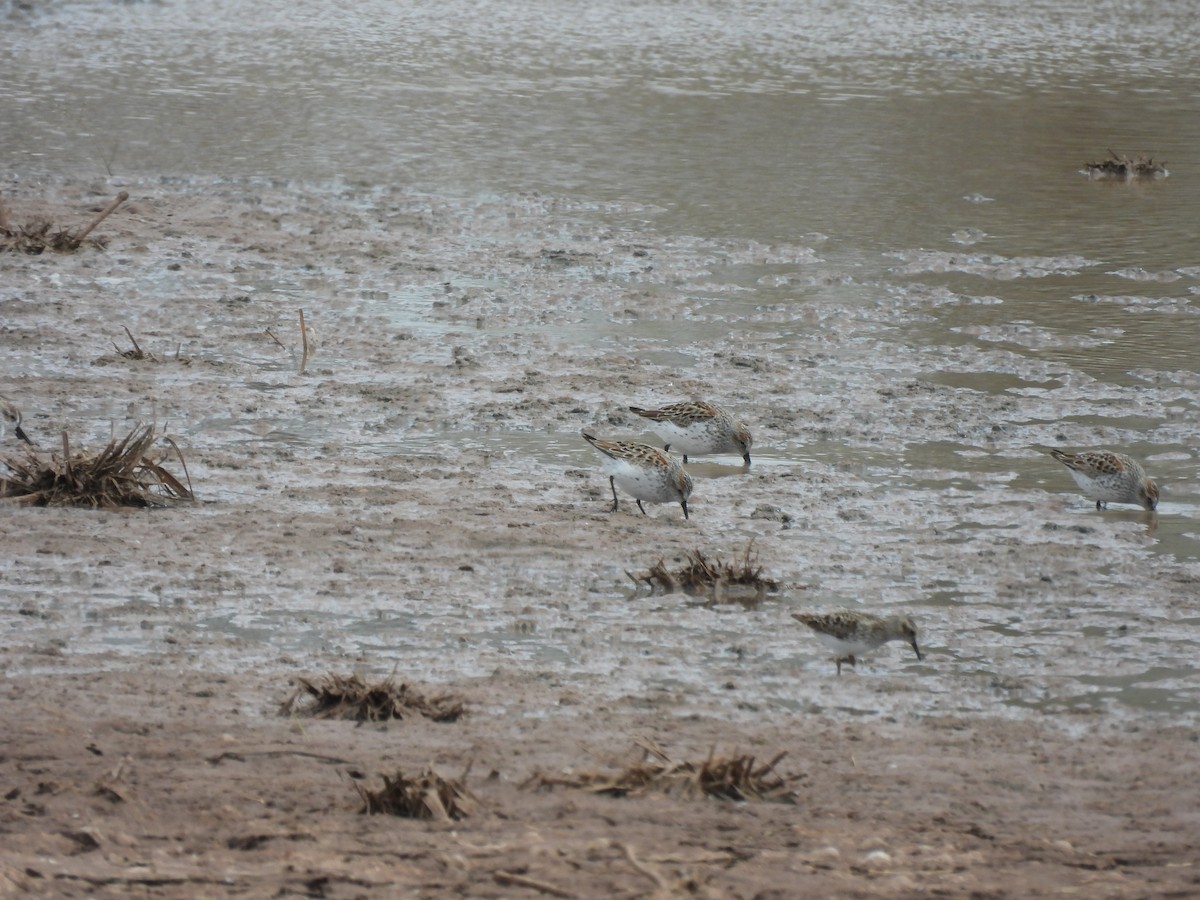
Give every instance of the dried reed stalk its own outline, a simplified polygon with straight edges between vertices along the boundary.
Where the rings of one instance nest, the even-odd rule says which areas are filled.
[[[307,330],[305,324],[304,310],[300,308],[299,312],[300,330],[302,342],[302,356],[298,374],[304,374],[309,356],[309,347]]]

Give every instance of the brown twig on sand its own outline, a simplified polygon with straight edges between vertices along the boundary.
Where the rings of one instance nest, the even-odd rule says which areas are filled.
[[[281,349],[286,349],[285,345],[279,339],[271,330],[268,326],[265,330],[266,335],[270,337]]]
[[[110,215],[124,202],[129,199],[129,194],[125,191],[121,191],[79,234],[74,236],[74,240],[80,245],[94,229],[106,218]]]
[[[544,894],[560,898],[574,898],[575,894],[551,884],[504,870],[499,870],[493,873],[493,880],[502,885],[526,887]]]
[[[656,883],[657,890],[664,893],[670,891],[670,886],[660,873],[638,859],[629,844],[612,840],[612,845],[619,849],[633,868]]]

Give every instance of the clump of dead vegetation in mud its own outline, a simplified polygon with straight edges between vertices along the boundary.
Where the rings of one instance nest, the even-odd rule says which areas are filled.
[[[750,607],[760,604],[768,592],[779,591],[778,582],[764,575],[751,542],[740,557],[732,561],[708,558],[698,549],[688,551],[682,564],[673,569],[669,568],[662,557],[646,572],[639,574],[626,571],[627,576],[639,587],[646,584],[652,592],[657,590],[667,593],[682,591],[692,596],[705,597],[707,607],[722,603],[738,603]]]
[[[416,819],[457,820],[469,816],[477,806],[477,800],[464,785],[470,766],[459,779],[446,779],[430,769],[414,777],[407,777],[399,769],[393,777],[383,776],[384,786],[382,790],[372,791],[355,782],[354,786],[363,802],[362,814],[385,814]]]
[[[737,801],[759,800],[792,803],[796,802],[794,786],[804,775],[781,775],[774,769],[787,753],[782,750],[766,763],[759,764],[753,755],[719,756],[712,752],[702,761],[675,761],[657,745],[647,741],[637,741],[636,745],[643,754],[639,760],[617,773],[581,772],[560,776],[535,775],[522,786],[538,790],[567,787],[618,797],[635,796],[656,792],[683,799],[706,797]]]
[[[1143,154],[1134,159],[1116,153],[1109,148],[1109,158],[1098,161],[1085,163],[1084,171],[1090,178],[1097,179],[1109,178],[1116,179],[1163,178],[1169,174],[1164,162],[1155,161],[1152,157]]]
[[[437,722],[454,722],[466,712],[463,698],[448,693],[428,697],[406,683],[397,683],[392,677],[370,685],[357,675],[345,676],[333,674],[324,677],[319,683],[300,677],[296,689],[280,708],[280,715],[298,715],[323,719],[337,718],[354,720],[360,723],[403,719],[415,713]]]
[[[127,326],[122,326],[131,344],[131,349],[122,350],[114,341],[113,346],[118,356],[126,360],[139,361],[148,361],[154,363],[162,363],[164,359],[151,352],[143,349]],[[191,358],[180,356],[180,345],[176,345],[174,361],[186,366],[191,364]]]
[[[50,221],[34,220],[22,225],[13,224],[7,206],[0,200],[0,252],[7,251],[37,255],[49,250],[59,252],[75,252],[86,244],[102,250],[107,246],[107,238],[88,238],[92,231],[129,198],[128,192],[122,191],[111,201],[83,228],[55,227]]]
[[[166,506],[175,501],[195,499],[182,452],[170,437],[162,438],[173,450],[183,469],[186,487],[150,454],[158,438],[154,425],[138,426],[121,439],[114,438],[100,453],[71,450],[66,432],[62,436],[62,453],[41,453],[33,448],[25,448],[23,455],[3,459],[7,474],[0,476],[0,500],[36,506],[105,508]]]

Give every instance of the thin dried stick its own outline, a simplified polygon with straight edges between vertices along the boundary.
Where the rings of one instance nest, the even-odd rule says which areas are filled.
[[[188,493],[190,498],[194,500],[194,493],[184,457],[180,449],[174,440],[168,436],[163,435],[163,440],[167,443],[174,449],[183,469],[188,486]]]
[[[282,349],[286,349],[285,345],[275,336],[269,327],[265,329],[265,333]]]
[[[576,896],[570,892],[547,883],[514,873],[499,870],[493,873],[493,880],[502,885],[526,887],[554,897],[565,898],[571,898]]]
[[[627,844],[613,841],[614,845],[621,851],[629,863],[640,873],[653,880],[660,891],[667,891],[669,886],[665,879],[656,871],[639,860],[634,853],[633,849]]]
[[[62,442],[65,468],[65,472],[68,479],[72,479],[71,463],[69,447],[68,433],[64,430],[62,433]]]
[[[142,351],[136,340],[126,325],[123,327],[133,346],[135,351],[139,357],[143,357],[145,355]]]
[[[304,312],[302,308],[299,312],[300,328],[302,343],[302,357],[299,370],[299,374],[304,374],[309,353],[309,348],[305,323]]]
[[[121,191],[92,221],[82,232],[75,237],[75,240],[80,243],[106,218],[113,212],[124,202],[130,197],[126,191]]]

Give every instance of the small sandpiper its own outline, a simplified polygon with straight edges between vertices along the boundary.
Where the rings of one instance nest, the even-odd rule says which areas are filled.
[[[818,638],[836,652],[837,673],[840,677],[842,663],[847,662],[853,667],[856,663],[856,656],[875,649],[888,641],[901,640],[911,645],[920,661],[923,657],[917,642],[917,629],[912,619],[905,616],[881,617],[853,610],[842,610],[825,614],[792,613],[793,618],[810,627]]]
[[[618,509],[617,484],[634,497],[640,510],[646,515],[642,502],[679,502],[686,520],[689,516],[687,501],[693,489],[693,481],[677,460],[666,453],[646,444],[599,439],[585,430],[582,435],[602,456],[602,466],[609,476],[613,494],[613,512]]]
[[[2,429],[5,424],[11,425],[17,438],[32,446],[32,442],[21,427],[22,416],[19,409],[8,399],[0,396],[0,435],[4,434]]]
[[[1072,454],[1056,449],[1048,449],[1053,458],[1066,465],[1080,489],[1090,498],[1095,498],[1097,510],[1106,508],[1107,502],[1131,503],[1140,505],[1151,511],[1155,510],[1159,501],[1159,489],[1155,482],[1148,477],[1140,464],[1126,455],[1104,450],[1093,450]]]
[[[664,441],[667,452],[674,446],[676,451],[682,454],[685,465],[689,455],[704,455],[731,452],[738,452],[747,466],[751,464],[750,450],[753,442],[751,434],[745,424],[734,419],[728,411],[716,405],[701,401],[684,401],[667,405],[657,409],[629,408],[633,412],[652,421],[651,430]]]

